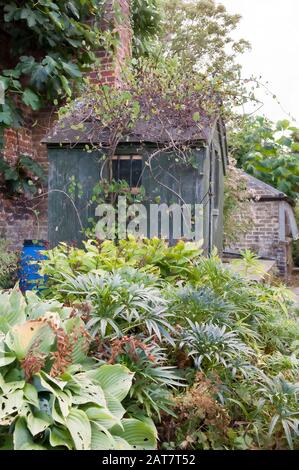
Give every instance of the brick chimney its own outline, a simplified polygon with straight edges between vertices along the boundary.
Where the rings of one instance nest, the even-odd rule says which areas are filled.
[[[121,71],[125,62],[131,55],[132,34],[130,16],[130,0],[106,0],[105,9],[102,21],[102,29],[116,32],[119,40],[115,50],[110,53],[103,50],[97,51],[98,62],[94,66],[94,70],[88,73],[92,81],[113,86],[122,86]],[[21,201],[13,200],[6,197],[3,191],[0,195],[0,237],[5,237],[13,248],[21,248],[24,239],[47,239],[47,197],[33,201],[32,208],[29,203],[27,209]],[[48,163],[46,145],[40,143],[54,122],[56,109],[52,106],[37,112],[33,112],[28,108],[24,108],[25,120],[24,127],[17,129],[6,129],[4,135],[4,149],[0,149],[7,160],[13,163],[20,154],[30,155],[35,160],[47,171]]]
[[[101,29],[108,32],[109,31],[115,34],[118,39],[118,43],[114,50],[108,52],[103,49],[96,52],[98,60],[94,65],[93,71],[88,72],[87,76],[95,83],[108,84],[114,86],[122,86],[122,79],[121,74],[122,68],[128,59],[130,59],[132,51],[132,31],[130,13],[130,6],[131,0],[107,0],[104,7],[103,18],[101,24]]]

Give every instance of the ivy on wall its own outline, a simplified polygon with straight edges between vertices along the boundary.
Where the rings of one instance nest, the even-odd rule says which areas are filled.
[[[5,103],[0,105],[0,127],[14,127],[22,124],[22,115],[16,103],[20,102],[36,111],[48,103],[57,104],[66,97],[70,97],[82,81],[82,72],[89,69],[96,59],[94,52],[101,47],[112,49],[117,43],[118,38],[115,31],[101,31],[100,24],[104,8],[107,0],[59,0],[54,2],[50,0],[30,0],[22,2],[0,0],[0,41],[8,46],[0,50],[0,79],[5,89]],[[134,0],[132,6],[132,18],[134,34],[134,49],[138,54],[146,51],[151,36],[155,35],[159,21],[159,14],[156,0]],[[118,2],[114,2],[115,9]]]

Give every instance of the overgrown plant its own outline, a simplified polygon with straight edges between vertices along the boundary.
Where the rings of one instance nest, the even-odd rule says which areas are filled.
[[[264,117],[242,118],[236,129],[232,129],[230,136],[230,146],[233,157],[237,160],[238,166],[242,168],[249,173],[288,195],[291,199],[297,199],[298,195],[298,184],[299,138],[298,129],[291,124],[288,120],[284,120],[274,123]]]
[[[122,364],[135,372],[131,394],[130,403],[124,402],[127,409],[133,412],[143,408],[156,419],[161,415],[160,435],[166,448],[205,449],[209,448],[248,449],[273,449],[298,448],[299,444],[296,427],[298,356],[299,326],[290,292],[283,286],[261,283],[248,280],[243,272],[237,273],[228,265],[223,265],[215,252],[208,258],[201,256],[197,245],[181,242],[175,247],[169,247],[161,240],[136,240],[132,238],[122,241],[117,245],[109,241],[99,244],[88,242],[83,250],[63,245],[49,251],[43,269],[48,277],[47,296],[65,300],[75,308],[81,309],[81,317],[87,325],[91,318],[98,311],[103,320],[105,312],[112,312],[119,331],[111,329],[105,339],[93,330],[92,356],[104,361]],[[158,298],[164,306],[168,325],[164,325],[169,336],[146,327],[147,310]],[[153,292],[152,299],[145,297],[143,302],[134,307],[134,292],[142,286],[141,292]],[[183,382],[176,377],[184,377],[190,386],[186,391],[172,381]],[[193,384],[198,367],[202,375],[202,384]],[[175,408],[179,419],[170,417],[173,401],[179,405]],[[249,253],[245,257],[250,267],[255,266],[255,261]],[[196,414],[193,406],[188,407],[188,403],[198,403]],[[135,310],[143,321],[139,325]],[[167,369],[171,366],[177,366],[179,370]],[[65,292],[63,286],[71,281]],[[94,321],[100,325],[99,317]],[[121,291],[126,285],[126,293]],[[132,294],[129,301],[128,292]]]
[[[127,410],[140,414],[140,410],[145,409],[147,414],[156,420],[161,420],[161,413],[173,414],[174,402],[172,396],[173,389],[181,387],[185,384],[181,379],[176,368],[168,365],[168,358],[166,352],[157,343],[153,337],[147,339],[141,335],[137,336],[124,336],[119,339],[114,339],[110,344],[106,341],[100,344],[97,357],[102,358],[109,358],[109,363],[118,363],[126,366],[134,373],[133,384],[129,394]],[[134,398],[134,405],[130,404],[131,398]]]
[[[18,96],[24,105],[36,111],[48,103],[56,105],[64,99],[71,96],[82,83],[85,71],[92,69],[96,61],[95,51],[101,48],[106,49],[108,55],[112,53],[119,40],[115,24],[105,12],[109,0],[73,0],[69,1],[59,0],[55,2],[48,0],[27,1],[20,3],[12,1],[0,1],[0,38],[7,46],[0,54],[1,63],[0,80],[3,84],[6,96],[5,103],[0,106],[0,127],[16,127],[24,120],[14,96]],[[132,24],[134,35],[134,49],[138,55],[146,52],[149,48],[150,39],[156,36],[160,22],[160,15],[156,0],[148,0],[144,1],[134,0],[132,7]],[[118,2],[113,2],[116,23],[122,24],[123,15]]]
[[[89,350],[89,338],[82,321],[69,315],[71,309],[63,309],[58,303],[41,303],[33,293],[28,297],[27,302],[16,288],[11,293],[1,294],[1,302],[3,306],[0,327],[0,390],[0,432],[2,449],[29,450],[47,450],[55,448],[65,450],[137,449],[156,448],[156,431],[152,422],[147,418],[136,419],[131,416],[125,417],[126,411],[121,404],[131,387],[134,374],[123,365],[104,365],[99,367],[95,360],[86,356]]]
[[[241,234],[245,234],[252,228],[254,221],[254,214],[253,205],[256,195],[254,191],[248,188],[248,181],[246,177],[240,169],[236,168],[236,163],[233,158],[230,158],[229,166],[228,166],[224,184],[224,210],[223,214],[224,220],[224,244],[227,248],[233,243],[237,241]]]
[[[170,332],[172,328],[169,322],[170,314],[167,309],[167,302],[157,287],[144,284],[142,279],[136,281],[130,272],[120,270],[116,273],[103,273],[80,275],[75,278],[66,275],[65,280],[60,287],[61,292],[65,294],[66,299],[79,302],[86,302],[90,306],[86,321],[87,328],[94,336],[98,334],[103,338],[123,335],[135,331],[146,332],[149,336],[155,334],[161,341],[162,337],[171,342]]]
[[[130,267],[137,269],[139,273],[146,273],[169,281],[182,279],[191,280],[198,275],[194,268],[202,252],[201,248],[198,244],[180,241],[175,247],[169,247],[165,241],[156,238],[150,239],[139,239],[129,236],[127,240],[120,240],[118,246],[112,241],[107,240],[102,243],[90,240],[84,243],[84,249],[68,246],[62,243],[53,249],[47,252],[47,258],[41,265],[41,273],[49,278],[45,295],[54,295],[63,299],[57,288],[64,279],[64,273],[72,276],[97,271],[98,269],[110,272],[119,268]]]
[[[228,331],[225,326],[220,327],[211,323],[204,323],[200,324],[196,322],[194,323],[188,320],[189,328],[183,331],[181,345],[188,351],[188,355],[193,358],[195,366],[200,369],[207,370],[217,368],[217,366],[223,366],[228,369],[235,369],[236,359],[248,358],[255,353],[241,341],[236,332]]]
[[[4,158],[0,157],[0,171],[3,175],[6,192],[6,195],[13,196],[19,196],[28,197],[36,195],[37,193],[41,193],[43,184],[46,182],[45,173],[42,167],[30,157],[26,155],[21,155],[15,163],[7,162]]]

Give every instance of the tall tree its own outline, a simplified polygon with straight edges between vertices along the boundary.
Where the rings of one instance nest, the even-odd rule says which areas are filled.
[[[239,126],[230,132],[230,149],[231,153],[237,161],[238,166],[246,170],[247,172],[271,185],[294,199],[298,199],[299,195],[299,129],[291,125],[288,120],[284,120],[274,123],[263,117],[247,117],[239,121]]]
[[[240,22],[240,15],[233,15],[228,13],[223,5],[217,3],[213,0],[164,0],[163,5],[163,25],[161,29],[160,40],[161,45],[157,47],[159,53],[168,57],[176,57],[181,67],[193,73],[198,72],[201,80],[207,80],[214,86],[215,92],[219,93],[220,98],[226,102],[232,101],[234,105],[241,104],[248,99],[252,99],[253,95],[244,89],[244,83],[240,75],[241,67],[238,62],[238,56],[246,51],[250,46],[248,42],[243,39],[235,40],[232,34]]]

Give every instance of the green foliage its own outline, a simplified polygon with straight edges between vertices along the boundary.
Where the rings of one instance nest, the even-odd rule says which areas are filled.
[[[83,72],[92,68],[96,61],[95,51],[103,48],[112,53],[119,40],[114,26],[107,31],[101,31],[101,21],[107,0],[73,0],[69,1],[59,0],[55,2],[48,0],[28,0],[20,4],[12,0],[10,1],[0,1],[0,37],[8,46],[0,55],[1,63],[0,78],[5,90],[5,104],[0,106],[0,126],[13,127],[22,124],[22,115],[14,99],[15,94],[19,96],[24,104],[34,110],[38,110],[48,102],[56,104],[71,96],[82,83]],[[156,36],[160,22],[160,13],[156,0],[134,0],[132,7],[132,25],[134,33],[134,50],[137,55],[144,54],[150,49],[150,39]],[[114,2],[117,21],[122,23],[122,14],[118,10],[118,3]],[[11,64],[8,69],[7,63]]]
[[[20,95],[24,104],[35,110],[39,109],[46,101],[53,101],[72,95],[72,83],[81,79],[83,70],[89,67],[95,59],[92,49],[101,43],[96,18],[100,19],[100,9],[103,2],[74,0],[68,2],[44,0],[30,1],[19,4],[13,1],[0,3],[1,10],[0,29],[1,38],[5,38],[12,68],[1,70],[0,79],[3,83],[7,97],[0,113],[0,124],[7,126],[14,126],[22,121],[13,98],[14,93]],[[88,16],[95,20],[93,25],[84,22]],[[7,63],[3,56],[2,63]]]
[[[253,351],[244,344],[238,337],[237,333],[232,331],[227,331],[225,326],[220,327],[211,323],[205,324],[193,323],[188,319],[189,326],[183,334],[181,346],[187,349],[188,355],[193,358],[195,366],[207,370],[212,369],[220,365],[226,368],[235,368],[234,364],[237,358],[240,360],[253,354]]]
[[[246,278],[257,276],[261,279],[265,279],[265,277],[269,276],[266,269],[263,265],[259,258],[255,253],[248,249],[240,251],[242,258],[233,260],[231,263],[232,268],[236,270],[239,274]]]
[[[167,247],[162,240],[136,240],[132,238],[116,244],[107,241],[98,245],[91,241],[86,243],[84,250],[62,245],[48,252],[48,260],[44,261],[42,270],[48,277],[48,285],[44,295],[63,300],[78,310],[85,323],[93,334],[92,356],[102,361],[124,365],[135,373],[130,395],[124,403],[127,410],[134,414],[144,410],[155,419],[161,418],[159,429],[160,438],[165,448],[210,449],[283,449],[299,447],[297,420],[298,399],[297,390],[299,326],[290,293],[284,286],[270,286],[266,277],[263,284],[250,281],[247,276],[256,268],[256,261],[251,253],[244,253],[243,265],[245,269],[237,273],[232,267],[222,264],[215,252],[208,258],[203,257],[195,244],[180,243],[175,247]],[[151,330],[146,321],[154,316],[157,308],[161,308],[160,317],[153,320]],[[101,334],[101,323],[110,313],[114,323],[104,322],[105,332]],[[178,386],[184,382],[177,377],[185,378],[190,386],[186,389]]]
[[[106,341],[104,350],[106,355],[110,355],[110,362],[123,364],[134,373],[133,385],[130,391],[128,404],[124,403],[128,411],[135,413],[140,413],[140,410],[145,409],[148,416],[161,420],[161,413],[173,414],[172,409],[174,405],[171,395],[171,390],[184,385],[175,367],[168,365],[168,358],[166,353],[152,338],[144,339],[143,335],[135,336],[124,336],[120,339],[112,340],[111,347]],[[132,405],[132,398],[135,400]]]
[[[254,118],[246,118],[241,121],[239,128],[231,132],[229,141],[233,157],[237,160],[238,166],[243,168],[249,173],[283,192],[293,199],[297,199],[299,188],[299,160],[298,129],[294,127],[286,120],[277,122],[276,124],[263,117],[258,117]]]
[[[18,258],[16,254],[8,249],[8,242],[5,240],[0,238],[0,289],[7,289],[13,287],[15,282],[17,267],[17,262]]]
[[[239,15],[228,13],[223,5],[211,0],[168,0],[163,3],[163,13],[162,26],[160,34],[160,41],[157,45],[156,55],[166,57],[177,58],[182,69],[187,70],[189,74],[198,74],[198,81],[203,87],[206,82],[210,82],[214,90],[225,104],[225,111],[228,112],[232,102],[239,103],[253,99],[253,95],[244,89],[240,76],[241,67],[238,61],[238,55],[243,53],[251,46],[244,39],[236,40],[232,33],[238,26],[240,19]]]
[[[136,331],[143,330],[149,335],[155,334],[161,340],[162,336],[170,341],[169,331],[171,327],[168,320],[167,304],[160,291],[154,285],[150,286],[148,281],[144,284],[145,279],[134,279],[134,270],[128,273],[120,269],[116,274],[104,273],[80,275],[75,278],[65,275],[65,281],[60,284],[60,292],[65,294],[65,298],[72,301],[87,302],[90,306],[89,316],[87,327],[93,336],[100,333],[102,338]]]
[[[153,50],[155,42],[162,27],[162,8],[160,0],[132,0],[131,10],[132,16],[132,21],[134,33],[133,40],[133,50],[134,56],[138,57],[142,55],[149,55]]]
[[[70,316],[72,309],[66,308],[55,302],[42,302],[31,292],[25,300],[17,288],[10,292],[1,294],[0,353],[0,437],[6,436],[3,447],[18,450],[48,450],[53,449],[74,450],[131,449],[151,449],[156,447],[156,431],[154,425],[149,418],[136,419],[131,415],[126,417],[126,411],[121,403],[129,393],[134,374],[121,364],[99,366],[95,360],[87,356],[89,349],[89,339],[81,319]]]
[[[35,195],[46,181],[45,175],[44,171],[40,165],[30,157],[26,155],[21,155],[15,163],[8,162],[2,157],[0,157],[0,170],[3,174],[7,193],[11,196],[17,195],[29,196]]]
[[[271,416],[271,420],[268,433],[270,438],[278,427],[284,433],[290,448],[293,449],[293,440],[299,437],[299,431],[298,427],[299,423],[299,413],[298,409],[299,395],[299,388],[298,384],[294,384],[287,381],[281,374],[273,378],[262,376],[260,386],[257,390],[259,398],[259,406],[266,418]],[[269,408],[263,406],[267,403],[269,404]]]
[[[41,273],[49,277],[48,287],[54,290],[48,294],[51,295],[60,296],[58,286],[64,278],[64,274],[74,275],[84,273],[94,272],[99,269],[111,272],[116,269],[126,267],[131,267],[140,270],[142,273],[153,274],[169,281],[177,279],[188,279],[192,280],[193,276],[197,276],[194,266],[202,251],[196,243],[187,243],[180,241],[175,247],[169,247],[165,241],[155,238],[138,240],[131,236],[126,240],[120,240],[118,246],[112,241],[106,240],[100,244],[91,240],[84,243],[85,249],[81,249],[74,247],[70,247],[62,243],[57,247],[47,253],[47,259],[41,264]]]

